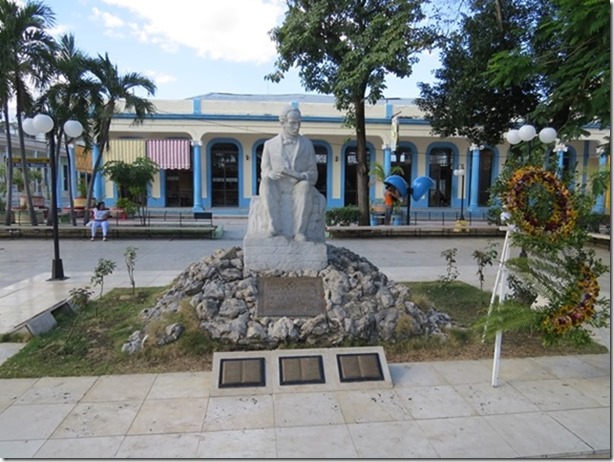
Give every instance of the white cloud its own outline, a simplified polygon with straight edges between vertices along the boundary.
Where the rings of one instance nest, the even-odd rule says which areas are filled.
[[[124,21],[120,18],[111,14],[102,11],[97,8],[92,8],[92,16],[95,21],[101,21],[105,29],[104,34],[109,37],[121,38],[125,38],[127,36],[121,31],[125,26]]]
[[[285,6],[282,0],[137,0],[103,0],[106,4],[121,10],[114,10],[114,15],[98,11],[106,26],[111,30],[122,29],[142,42],[155,44],[167,52],[175,52],[181,47],[191,48],[201,57],[211,59],[260,64],[269,62],[276,57],[275,47],[267,33],[278,24],[285,10]],[[122,14],[121,9],[127,10]]]
[[[163,73],[153,70],[147,70],[142,73],[151,78],[155,81],[157,85],[161,85],[177,81],[176,77],[172,75]]]

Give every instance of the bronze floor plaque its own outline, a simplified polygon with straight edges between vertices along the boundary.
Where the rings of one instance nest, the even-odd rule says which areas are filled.
[[[325,312],[325,303],[322,279],[318,277],[264,277],[259,279],[258,284],[259,292],[257,306],[257,314],[261,317],[265,316],[314,317]]]
[[[337,361],[339,370],[340,382],[373,381],[384,380],[381,364],[377,353],[370,353],[366,354],[337,354]]]
[[[314,356],[292,357],[283,357],[279,358],[280,376],[280,385],[308,384],[319,383],[325,383],[323,363],[322,356],[318,355]]]
[[[265,386],[265,362],[264,358],[246,358],[242,359],[222,359],[220,362],[220,367],[219,388],[242,387],[246,387]]]

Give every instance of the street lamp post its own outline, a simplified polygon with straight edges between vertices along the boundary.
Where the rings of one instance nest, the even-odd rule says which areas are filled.
[[[459,221],[465,221],[464,212],[464,206],[465,184],[465,171],[464,164],[460,164],[458,168],[453,171],[454,176],[461,177],[461,204]]]
[[[56,144],[55,135],[52,131],[54,127],[54,121],[48,114],[37,114],[30,122],[27,118],[24,122],[24,130],[31,135],[44,134],[48,136],[49,142],[49,155],[51,174],[51,210],[54,248],[54,258],[52,261],[52,270],[50,280],[62,280],[66,279],[63,268],[63,264],[60,255],[58,226],[57,191],[57,170],[55,154],[55,148]],[[77,138],[82,135],[83,127],[79,122],[74,120],[70,120],[65,123],[63,128],[65,135],[71,138]]]

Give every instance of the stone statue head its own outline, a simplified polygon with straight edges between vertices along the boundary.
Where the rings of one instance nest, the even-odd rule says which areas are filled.
[[[283,132],[284,136],[288,138],[293,138],[298,136],[301,124],[301,113],[299,109],[291,106],[286,106],[282,111],[279,117]]]

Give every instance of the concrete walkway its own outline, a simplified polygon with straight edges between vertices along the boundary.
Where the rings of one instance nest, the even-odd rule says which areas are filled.
[[[230,397],[210,396],[214,378],[211,371],[95,377],[0,379],[0,457],[85,458],[201,458],[314,458],[318,457],[403,458],[605,457],[611,454],[611,365],[610,354],[518,359],[506,359],[504,339],[499,387],[491,387],[492,360],[452,361],[389,364],[393,388],[259,394]],[[138,286],[166,284],[189,264],[221,247],[241,246],[246,220],[228,219],[224,224],[224,239],[213,241],[101,241],[61,240],[61,252],[68,280],[48,282],[53,251],[51,240],[0,241],[0,327],[17,321],[19,311],[47,305],[73,287],[87,284],[99,257],[117,261],[116,273],[105,280],[105,290],[130,283],[123,262],[123,253],[129,244],[137,248],[136,282]],[[445,273],[445,260],[439,256],[442,250],[457,247],[459,279],[479,286],[471,253],[494,240],[500,250],[502,239],[468,238],[454,239],[396,238],[331,240],[330,244],[347,248],[369,259],[391,278],[398,281],[432,280]],[[17,351],[19,345],[0,343],[0,361]],[[497,267],[487,267],[484,289],[492,289]],[[602,283],[602,294],[610,295],[609,273]],[[608,329],[598,336],[610,346]],[[598,254],[608,263],[609,251],[600,249]]]

